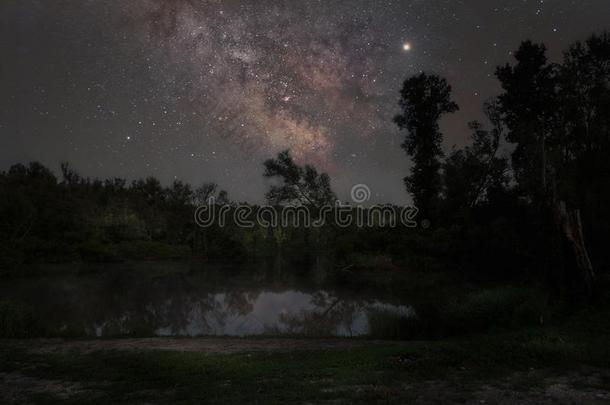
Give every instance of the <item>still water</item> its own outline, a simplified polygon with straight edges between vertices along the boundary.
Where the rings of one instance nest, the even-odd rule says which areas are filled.
[[[43,275],[7,280],[0,287],[3,298],[16,302],[32,311],[49,335],[101,337],[132,336],[220,336],[285,335],[332,336],[357,336],[370,335],[375,325],[413,317],[413,311],[410,307],[380,294],[372,294],[361,289],[357,292],[321,281],[319,272],[307,270],[283,270],[221,268],[190,263],[138,263],[134,264],[119,264],[73,269],[67,272],[50,269]]]

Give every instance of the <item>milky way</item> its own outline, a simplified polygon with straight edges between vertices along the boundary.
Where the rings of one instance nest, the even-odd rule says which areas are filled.
[[[367,183],[378,201],[409,202],[401,182],[410,165],[399,146],[402,138],[390,120],[397,111],[398,90],[403,79],[424,69],[448,77],[461,111],[443,122],[446,151],[467,141],[466,121],[480,118],[481,103],[498,92],[493,66],[511,60],[511,53],[525,37],[546,42],[554,58],[566,45],[606,26],[610,18],[610,5],[606,0],[470,1],[333,1],[67,0],[60,1],[10,0],[1,4],[3,33],[1,44],[7,56],[2,63],[0,133],[0,162],[3,168],[18,161],[39,160],[55,169],[60,161],[69,161],[85,175],[134,177],[154,175],[166,182],[178,178],[195,184],[210,180],[218,182],[237,200],[260,201],[265,187],[261,162],[279,151],[289,148],[300,162],[312,163],[331,174],[334,187],[344,199],[352,184]]]

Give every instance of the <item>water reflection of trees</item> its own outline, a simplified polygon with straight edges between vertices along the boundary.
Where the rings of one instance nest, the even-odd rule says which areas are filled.
[[[112,336],[195,335],[220,334],[225,333],[228,324],[233,323],[233,334],[237,323],[238,333],[286,333],[308,335],[354,334],[353,326],[361,322],[367,307],[373,301],[360,297],[319,290],[315,287],[278,280],[268,280],[260,274],[249,272],[230,274],[224,271],[168,272],[151,276],[128,270],[115,269],[104,273],[98,273],[82,276],[67,276],[29,281],[9,292],[35,309],[41,320],[53,334],[76,336]],[[261,294],[284,293],[291,288],[308,292],[309,304],[289,305],[287,310],[262,320],[256,319],[253,312]],[[255,322],[256,331],[249,322]],[[276,307],[268,311],[280,311]]]
[[[324,291],[317,291],[311,295],[313,308],[307,309],[303,309],[295,313],[280,313],[277,325],[266,325],[266,333],[273,334],[292,334],[312,336],[352,335],[361,331],[353,331],[354,322],[357,315],[364,312],[366,308],[367,302],[362,300],[348,300],[328,293]]]

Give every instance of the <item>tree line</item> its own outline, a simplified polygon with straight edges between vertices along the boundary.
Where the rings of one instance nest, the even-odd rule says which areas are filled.
[[[524,41],[514,55],[517,62],[497,67],[495,74],[502,87],[502,93],[484,105],[489,129],[479,122],[471,122],[472,144],[462,149],[453,151],[444,159],[439,121],[443,115],[455,112],[459,107],[451,98],[451,87],[443,78],[422,73],[405,81],[401,93],[400,105],[403,112],[394,119],[399,128],[406,130],[405,142],[401,145],[414,163],[411,173],[404,180],[418,207],[425,215],[468,227],[477,222],[477,216],[484,212],[492,216],[482,224],[493,225],[492,217],[500,218],[502,211],[526,209],[530,223],[524,231],[539,237],[534,245],[539,265],[557,287],[566,286],[589,297],[594,293],[595,275],[594,268],[604,269],[608,262],[604,236],[608,234],[610,222],[606,208],[610,200],[610,84],[610,35],[603,33],[572,45],[564,53],[560,63],[548,62],[545,45]],[[508,144],[513,148],[509,157],[499,155],[501,144]]]

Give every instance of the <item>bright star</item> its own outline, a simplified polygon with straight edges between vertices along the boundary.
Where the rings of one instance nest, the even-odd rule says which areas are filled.
[[[403,44],[403,50],[406,51],[410,51],[411,49],[412,48],[410,43],[407,42]]]

